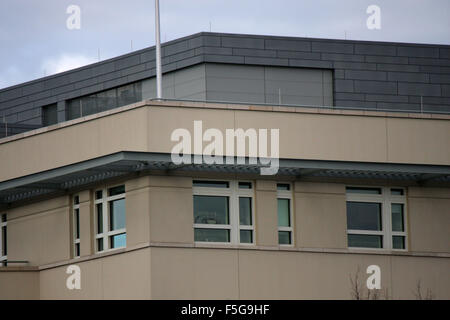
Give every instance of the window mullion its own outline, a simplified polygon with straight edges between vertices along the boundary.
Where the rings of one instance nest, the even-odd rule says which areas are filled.
[[[240,236],[239,233],[239,196],[237,190],[238,185],[236,181],[231,181],[230,183],[231,191],[231,195],[230,202],[232,202],[232,205],[230,205],[231,209],[230,216],[231,230],[232,234],[231,236],[232,240],[231,242],[238,245]]]
[[[389,188],[388,190],[385,190],[386,194],[386,198],[384,202],[385,204],[384,208],[383,217],[385,220],[385,225],[386,229],[384,231],[384,236],[386,239],[385,245],[386,244],[385,248],[390,249],[392,249],[392,241],[391,232],[392,228],[391,219],[391,210],[392,212],[391,203],[389,197],[388,191],[390,192]]]
[[[109,248],[108,234],[109,230],[109,214],[107,196],[107,189],[103,189],[103,195],[102,200],[103,198],[102,206],[103,214],[102,218],[103,222],[103,246],[104,250],[108,250]]]

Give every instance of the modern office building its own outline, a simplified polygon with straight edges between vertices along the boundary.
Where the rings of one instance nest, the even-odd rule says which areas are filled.
[[[353,299],[357,286],[366,298],[367,267],[375,265],[380,267],[381,290],[376,293],[380,298],[415,299],[421,286],[422,296],[450,300],[450,46],[208,33],[201,33],[162,44],[163,100],[155,100],[155,51],[151,48],[0,90],[0,264],[0,299]],[[192,163],[173,162],[174,134],[178,130],[192,134],[192,154],[200,155],[212,140],[206,132],[226,135],[228,130],[245,137],[244,162],[208,162],[191,155]],[[258,141],[258,151],[266,147],[269,160],[279,159],[276,175],[261,175],[262,159],[256,161],[251,142]],[[68,266],[79,266],[81,289],[68,287]],[[279,129],[279,154],[268,152],[274,150],[277,141],[263,135]],[[216,155],[236,155],[218,147]],[[204,140],[200,147],[193,141]]]

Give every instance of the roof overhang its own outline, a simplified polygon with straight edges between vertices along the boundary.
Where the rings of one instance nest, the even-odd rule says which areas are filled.
[[[174,164],[170,153],[124,152],[119,152],[108,155],[10,180],[0,182],[0,204],[5,205],[53,194],[62,194],[108,180],[113,178],[122,177],[136,173],[155,170],[169,173],[174,171],[188,173],[193,172],[247,174],[260,175],[261,163],[268,163],[249,158],[234,158],[234,164],[192,164]],[[435,186],[450,185],[450,166],[359,162],[291,159],[280,159],[278,172],[276,176],[291,176],[296,179],[308,178],[349,179],[362,180],[385,180],[404,184]],[[265,179],[271,176],[260,176]]]

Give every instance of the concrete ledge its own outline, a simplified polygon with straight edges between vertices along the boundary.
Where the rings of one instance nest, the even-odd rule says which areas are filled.
[[[338,254],[391,256],[412,257],[450,258],[450,253],[442,252],[435,253],[431,252],[413,252],[377,249],[347,249],[325,248],[297,248],[290,246],[268,246],[246,245],[207,244],[201,243],[169,243],[151,242],[149,243],[143,243],[127,248],[123,248],[74,259],[66,260],[50,264],[31,267],[12,267],[0,268],[0,271],[24,271],[23,269],[13,270],[16,268],[27,268],[27,271],[40,271],[59,267],[98,259],[131,252],[133,251],[151,248],[181,248],[192,249],[196,248],[200,249],[239,250],[266,251],[291,252],[304,253],[319,253]]]
[[[239,111],[254,111],[284,113],[295,113],[333,115],[358,116],[396,118],[422,119],[427,120],[450,120],[450,115],[446,114],[411,113],[401,112],[369,111],[365,110],[337,109],[330,107],[296,106],[256,105],[238,104],[222,102],[199,102],[195,101],[163,100],[159,101],[153,100],[147,100],[102,112],[95,114],[67,121],[46,127],[36,129],[12,136],[6,137],[0,139],[0,144],[6,143],[70,126],[127,111],[143,107],[183,107],[187,108],[224,109]]]

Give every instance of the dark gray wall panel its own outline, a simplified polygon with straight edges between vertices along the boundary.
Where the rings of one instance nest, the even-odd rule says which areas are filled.
[[[354,52],[354,47],[353,43],[349,43],[337,42],[330,41],[318,42],[314,41],[313,43],[312,41],[312,51],[315,52],[323,52],[338,53],[342,53],[353,54]]]
[[[355,54],[364,54],[377,55],[392,56],[396,56],[397,50],[396,46],[391,45],[367,44],[356,44],[355,47]]]
[[[279,50],[294,51],[311,51],[311,43],[308,41],[289,40],[271,39],[266,39],[265,42],[265,49]]]
[[[428,84],[408,83],[399,83],[398,91],[400,95],[407,95],[430,96],[441,96],[441,89],[440,85],[432,84]]]
[[[235,55],[239,56],[258,57],[266,57],[273,58],[277,57],[277,51],[273,50],[250,49],[249,49],[232,49],[232,53]],[[230,48],[226,48],[224,49],[228,49]]]
[[[397,94],[397,83],[395,82],[377,81],[363,81],[355,80],[354,83],[355,92],[367,93],[388,94]]]
[[[243,37],[233,37],[225,36],[223,37],[222,38],[221,45],[224,47],[247,48],[264,49],[264,39],[257,38]]]
[[[287,59],[274,58],[256,57],[245,57],[244,62],[245,60],[245,64],[264,65],[286,66],[290,65],[289,64],[289,60]]]
[[[365,94],[365,100],[367,101],[386,102],[400,102],[398,103],[406,102],[410,101],[407,96],[396,95],[378,94]]]
[[[387,74],[386,72],[376,71],[353,70],[346,70],[345,73],[345,77],[346,79],[365,80],[373,80],[382,81],[387,80]]]
[[[280,58],[298,59],[301,60],[320,60],[321,58],[321,54],[316,52],[315,53],[309,52],[302,52],[277,50],[277,56]]]
[[[377,65],[374,63],[360,63],[348,62],[334,61],[333,65],[335,69],[336,68],[341,69],[360,70],[377,70]]]
[[[336,79],[335,82],[335,94],[343,92],[349,93],[347,92],[354,92],[354,81],[352,80],[344,80]]]
[[[408,64],[408,58],[406,57],[402,57],[382,56],[377,56],[367,55],[365,57],[365,61],[367,62],[374,63],[378,63],[397,64]]]
[[[231,55],[233,54],[233,50],[246,50],[244,49],[235,49],[231,48],[215,47],[202,47],[195,49],[196,51],[195,50],[196,55],[206,54],[223,55]]]
[[[207,33],[200,33],[162,44],[163,69],[165,73],[204,63],[244,64],[248,66],[287,66],[295,68],[315,68],[332,71],[334,84],[325,84],[333,87],[334,104],[339,107],[360,108],[385,108],[391,110],[417,109],[418,104],[424,111],[443,112],[450,112],[450,45],[433,45],[322,39]],[[155,76],[155,48],[151,47],[77,69],[39,79],[0,90],[0,117],[5,114],[8,122],[23,122],[35,123],[39,120],[41,107],[47,104],[58,103],[60,115],[64,114],[65,100],[149,78]],[[171,96],[194,97],[199,98],[209,96],[207,88],[201,89],[203,84],[192,78],[192,85],[185,84],[177,90],[171,88]],[[247,93],[246,100],[254,98],[256,102],[277,100],[274,93]],[[241,90],[229,99],[236,99],[245,95],[246,86],[243,82]],[[295,95],[286,92],[285,101],[295,102]],[[212,96],[226,100],[226,96],[213,90]],[[251,85],[247,84],[247,88],[250,92]]]
[[[314,68],[318,68],[331,69],[332,67],[332,62],[328,61],[308,60],[289,59],[289,66],[295,67]]]
[[[397,51],[397,56],[420,57],[439,58],[439,48],[437,47],[430,47],[410,46],[398,46]]]
[[[364,56],[360,55],[345,54],[327,53],[322,53],[321,56],[323,60],[343,61],[358,62],[364,62],[365,58]]]
[[[389,72],[388,75],[388,79],[389,81],[410,82],[428,83],[430,82],[430,78],[429,74],[418,73],[402,72]]]

